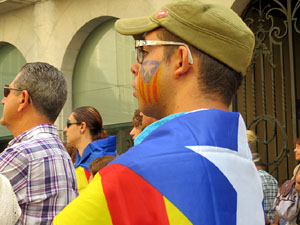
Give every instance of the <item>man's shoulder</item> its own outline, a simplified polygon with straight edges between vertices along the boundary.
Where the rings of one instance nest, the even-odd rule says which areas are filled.
[[[271,182],[275,184],[276,184],[278,183],[276,179],[277,178],[274,178],[271,174],[266,171],[261,169],[260,171],[259,169],[259,174],[262,180],[262,181]]]
[[[11,178],[19,174],[22,174],[22,176],[26,176],[27,170],[29,164],[29,160],[26,154],[18,149],[9,147],[4,150],[0,155],[0,172],[9,178]],[[20,180],[20,177],[17,179]]]
[[[151,132],[141,143],[143,148],[154,148],[158,147],[175,148],[178,146],[189,146],[193,145],[221,147],[237,151],[242,148],[248,148],[245,125],[241,118],[239,113],[223,111],[224,110],[210,109],[206,109],[187,113],[168,121]],[[239,145],[236,143],[243,138],[245,140]]]
[[[10,152],[16,155],[22,154],[24,157],[28,158],[29,161],[38,160],[42,158],[57,155],[65,154],[66,151],[62,143],[56,136],[49,135],[46,137],[33,137],[21,142],[17,142],[8,147],[5,151]]]
[[[139,144],[133,147],[121,157],[118,157],[113,161],[131,167],[137,167],[141,166],[159,164],[166,161],[178,161],[178,158],[171,156],[179,155],[182,157],[189,157],[193,151],[185,146],[202,146],[202,148],[218,147],[230,149],[237,151],[237,146],[232,146],[232,144],[226,144],[237,140],[239,131],[238,126],[239,118],[239,114],[215,109],[211,109],[207,110],[201,110],[184,114],[166,122],[154,130]],[[224,126],[219,126],[219,120],[223,121],[227,119],[228,125],[226,128],[227,133],[226,134]],[[210,115],[210,120],[206,122],[205,115]],[[231,136],[226,137],[226,135],[231,128]],[[209,121],[213,121],[215,122],[214,126]],[[244,135],[246,139],[246,131]],[[226,118],[224,120],[224,114]]]
[[[11,161],[16,158],[21,158],[24,163],[27,159],[26,154],[16,146],[11,146],[4,149],[4,150],[0,155],[0,164],[7,162],[8,160]]]

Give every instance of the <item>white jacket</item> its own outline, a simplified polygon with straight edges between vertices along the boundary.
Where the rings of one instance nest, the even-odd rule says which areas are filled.
[[[21,214],[21,210],[19,206],[11,185],[8,179],[4,176],[0,174],[0,224],[3,225],[14,225],[17,221],[19,218]]]

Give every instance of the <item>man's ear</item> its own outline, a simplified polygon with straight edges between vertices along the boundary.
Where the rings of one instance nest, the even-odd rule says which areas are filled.
[[[186,74],[191,67],[192,66],[188,61],[188,50],[183,46],[179,46],[179,47],[176,52],[176,63],[175,78],[179,78],[183,75]]]
[[[30,96],[27,90],[23,90],[19,96],[18,97],[19,106],[18,107],[18,112],[20,112],[25,109],[25,108],[29,106],[30,102]]]

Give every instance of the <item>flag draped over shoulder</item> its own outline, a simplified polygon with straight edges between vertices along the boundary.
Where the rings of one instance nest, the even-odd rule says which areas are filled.
[[[88,185],[90,176],[90,172],[84,168],[79,166],[75,168],[75,170],[77,182],[78,190],[80,194],[82,190]]]
[[[169,121],[157,128],[138,145],[132,148],[126,153],[118,157],[108,166],[101,170],[94,179],[81,194],[54,219],[54,225],[83,224],[126,224],[130,225],[151,224],[159,225],[176,224],[222,225],[241,224],[255,225],[264,224],[264,214],[262,205],[263,199],[263,194],[257,171],[251,159],[251,154],[248,146],[245,126],[240,114],[213,109],[197,111],[185,114]]]
[[[90,171],[89,166],[91,162],[92,162],[99,157],[101,157],[107,155],[111,155],[116,156],[116,137],[114,136],[109,136],[106,138],[97,140],[90,143],[87,146],[84,150],[81,157],[78,151],[76,153],[76,160],[74,165],[75,169],[78,188],[79,193],[88,185],[90,176]]]

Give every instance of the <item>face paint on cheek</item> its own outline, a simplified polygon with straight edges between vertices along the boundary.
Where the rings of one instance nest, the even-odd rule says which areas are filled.
[[[145,87],[141,74],[141,72],[139,72],[138,75],[138,85],[137,89],[138,91],[138,96],[139,100],[143,102],[144,103],[146,103],[146,100],[144,92]]]
[[[141,66],[141,69],[138,78],[138,89],[140,98],[144,103],[148,103],[150,104],[154,102],[158,102],[160,97],[159,90],[159,84],[161,72],[161,63],[157,61],[149,60],[145,60]]]
[[[144,81],[144,82],[148,84],[157,71],[161,63],[157,61],[151,60],[146,60],[142,63],[141,68],[141,75]]]

